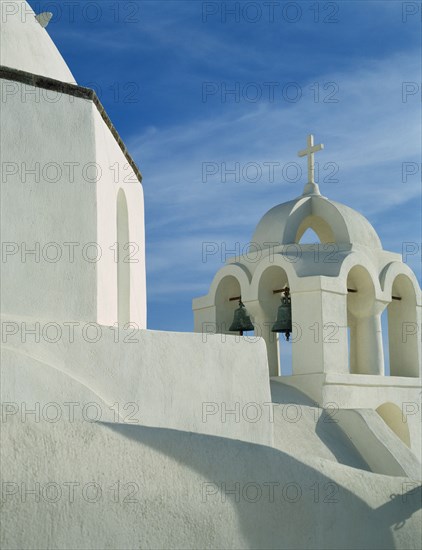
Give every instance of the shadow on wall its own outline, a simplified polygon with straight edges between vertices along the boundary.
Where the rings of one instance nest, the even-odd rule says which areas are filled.
[[[350,440],[338,424],[335,418],[335,409],[331,410],[324,410],[318,420],[316,427],[316,433],[321,440],[333,454],[339,463],[362,470],[371,472],[371,469]]]
[[[419,510],[421,509],[422,497],[422,485],[420,485],[416,488],[413,488],[401,494],[395,494],[390,495],[390,500],[375,510],[376,515],[381,516],[385,514],[389,515],[391,512],[391,504],[395,501],[399,503],[402,502],[409,502],[410,505],[407,510],[407,514],[402,517],[398,522],[394,524],[393,529],[396,530],[401,529],[405,524],[407,519]]]
[[[371,470],[365,461],[337,423],[335,416],[335,409],[320,409],[321,413],[316,424],[315,433],[323,443],[335,457],[339,463],[362,470],[371,471]],[[308,396],[296,389],[281,383],[271,383],[272,402],[285,405],[294,404],[314,409],[318,406]]]
[[[408,519],[420,507],[417,492],[411,490],[405,499],[386,494],[387,502],[374,510],[363,500],[328,477],[288,455],[272,448],[216,437],[164,429],[112,424],[103,424],[113,431],[157,451],[199,475],[202,482],[216,488],[203,504],[206,508],[203,515],[208,517],[208,522],[223,515],[233,508],[237,516],[238,528],[247,548],[346,548],[363,549],[396,548],[396,543],[390,530],[405,528]],[[186,485],[184,495],[177,495],[179,510],[183,515],[183,499],[196,499],[201,507],[201,489]],[[406,537],[407,548],[418,547],[418,530],[413,521],[401,538]],[[378,494],[383,490],[388,494],[388,486],[401,487],[400,480],[378,476],[373,478],[373,484],[379,479]],[[256,489],[266,487],[271,483],[274,491],[272,500],[268,494],[252,503],[251,496],[257,494]],[[372,489],[367,487],[364,479],[355,484],[356,490],[373,498]],[[238,482],[240,498],[234,493],[222,492],[222,483],[231,490]],[[249,500],[244,497],[244,487],[254,485],[255,492],[251,491]],[[320,493],[316,499],[315,487],[320,488]],[[216,527],[211,523],[207,523],[210,530]],[[237,527],[228,522],[228,529]],[[171,477],[171,468],[165,475]]]

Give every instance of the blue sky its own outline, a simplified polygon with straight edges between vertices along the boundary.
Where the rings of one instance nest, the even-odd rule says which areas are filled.
[[[320,165],[320,186],[323,194],[362,212],[377,229],[385,249],[401,252],[404,243],[420,243],[421,59],[420,51],[421,17],[417,3],[388,1],[292,2],[243,2],[159,1],[44,2],[29,1],[35,11],[54,11],[48,30],[79,83],[94,88],[142,172],[146,204],[148,312],[149,329],[192,331],[191,298],[205,294],[215,272],[221,267],[225,251],[246,247],[260,218],[270,207],[300,195],[306,179],[306,160],[297,158],[297,151],[305,146],[307,133],[314,132],[316,141],[325,143],[325,150],[317,155]],[[221,253],[203,260],[203,245],[208,242],[216,243]],[[421,249],[405,259],[419,276]],[[223,173],[238,166],[240,178]],[[272,179],[267,163],[276,163]],[[338,173],[329,177],[333,167],[338,167]]]

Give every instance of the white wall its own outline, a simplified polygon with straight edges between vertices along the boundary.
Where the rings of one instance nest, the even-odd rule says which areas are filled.
[[[144,198],[141,184],[95,106],[93,104],[93,116],[95,132],[96,161],[104,170],[96,191],[97,223],[97,238],[101,248],[105,252],[98,263],[97,310],[96,320],[101,324],[111,326],[118,321],[117,286],[117,268],[115,244],[118,240],[116,223],[117,213],[117,198],[120,190],[125,195],[128,212],[128,226],[129,242],[119,247],[121,258],[130,272],[130,321],[140,328],[146,328],[146,281],[145,258]]]
[[[11,418],[1,429],[9,444],[2,446],[3,493],[1,543],[3,548],[20,549],[59,548],[73,550],[108,548],[189,549],[242,548],[304,549],[414,549],[420,547],[421,528],[420,499],[416,484],[406,479],[377,475],[324,461],[312,466],[275,449],[249,443],[165,429],[107,423],[93,424],[81,422],[51,424],[30,422],[23,423]],[[36,494],[24,494],[31,489]]]
[[[13,353],[15,367],[7,368],[10,360],[5,358],[3,376],[3,394],[12,402],[25,401],[28,395],[24,365],[28,365],[28,357],[33,363],[33,368],[43,372],[34,386],[44,385],[46,379],[50,380],[43,398],[39,389],[34,390],[44,403],[55,400],[62,404],[67,401],[81,402],[79,384],[92,394],[92,400],[106,403],[109,415],[113,404],[118,403],[123,418],[136,409],[135,418],[144,425],[170,428],[245,440],[267,445],[272,445],[273,433],[269,406],[271,402],[265,344],[261,339],[253,343],[229,335],[223,343],[220,336],[149,331],[141,330],[117,331],[105,326],[81,323],[75,327],[72,337],[67,326],[57,325],[61,338],[54,344],[45,339],[56,339],[55,327],[46,328],[48,321],[38,320],[41,337],[37,343],[34,336],[25,334],[22,320],[5,317],[2,324],[4,352]],[[28,320],[25,328],[34,327],[35,320]],[[56,385],[49,374],[52,368],[57,381]],[[29,399],[28,407],[33,406],[33,400]]]
[[[33,88],[14,82],[15,92],[8,95],[1,107],[2,127],[0,134],[0,145],[2,169],[1,195],[2,275],[2,312],[30,317],[38,315],[51,320],[96,319],[96,264],[86,260],[95,253],[95,248],[84,248],[90,243],[96,243],[96,183],[86,180],[95,178],[94,165],[96,161],[93,119],[91,102],[69,96]],[[25,250],[34,250],[38,247],[38,255],[22,255]],[[14,173],[9,177],[8,170]]]
[[[409,448],[389,427],[377,412],[369,409],[351,410],[338,410],[335,416],[339,425],[352,441],[373,472],[389,475],[408,477],[419,481],[421,475],[421,464]]]
[[[411,377],[397,377],[350,374],[351,375],[331,374],[324,375],[314,374],[306,377],[300,376],[281,377],[277,380],[296,388],[303,392],[322,407],[332,407],[336,410],[347,409],[370,409],[374,411],[386,404],[393,404],[398,412],[398,419],[402,426],[409,430],[410,442],[410,447],[414,455],[421,461],[421,426],[422,410],[420,404],[421,385],[419,379]],[[390,423],[393,430],[395,424]]]
[[[113,325],[117,320],[117,269],[115,244],[117,240],[116,207],[118,190],[123,189],[129,206],[129,236],[132,247],[122,251],[125,257],[130,256],[131,299],[130,308],[131,320],[140,328],[146,328],[145,243],[144,228],[144,208],[142,187],[126,158],[93,102],[56,92],[33,88],[13,82],[13,91],[8,93],[2,106],[2,129],[0,140],[2,171],[1,197],[2,269],[2,311],[9,314],[65,321],[84,320]],[[36,256],[22,252],[34,249],[38,251]]]

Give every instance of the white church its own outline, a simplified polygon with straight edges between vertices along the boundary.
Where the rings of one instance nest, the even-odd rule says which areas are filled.
[[[94,92],[79,86],[48,34],[49,14],[35,14],[24,0],[0,0],[1,328],[1,548],[8,549],[378,549],[414,549],[421,547],[421,301],[419,283],[399,254],[384,250],[375,229],[363,215],[324,196],[314,179],[314,156],[324,147],[310,135],[299,156],[308,158],[308,179],[301,195],[270,209],[257,224],[250,247],[261,252],[259,263],[248,254],[230,259],[214,276],[207,295],[193,299],[194,334],[147,330],[144,207],[141,173]],[[292,372],[280,360],[279,345],[292,346]],[[318,244],[300,243],[308,228],[316,232]],[[389,341],[389,372],[385,371],[384,342]],[[382,332],[381,314],[388,314],[388,335]]]

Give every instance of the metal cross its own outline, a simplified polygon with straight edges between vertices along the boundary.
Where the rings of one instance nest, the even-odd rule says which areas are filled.
[[[314,145],[314,137],[311,133],[307,138],[307,148],[298,152],[299,157],[308,156],[308,183],[315,184],[314,177],[314,153],[324,149],[324,145],[322,144]]]

